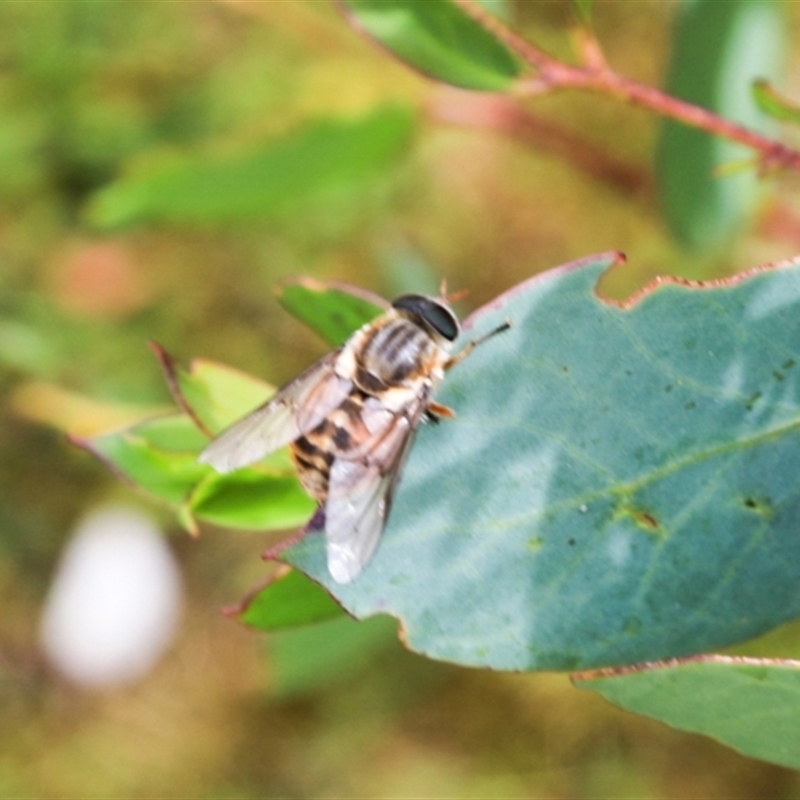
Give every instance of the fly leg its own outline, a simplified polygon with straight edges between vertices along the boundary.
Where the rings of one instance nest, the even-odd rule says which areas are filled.
[[[511,322],[507,320],[491,331],[484,335],[468,342],[460,351],[445,362],[442,368],[446,371],[459,363],[467,357],[476,347],[494,336],[511,328]]]
[[[449,359],[444,363],[443,368],[446,371],[465,359],[477,346],[494,336],[511,328],[511,322],[507,320],[503,323],[488,333],[469,342],[463,347],[461,351]],[[427,420],[436,424],[443,419],[451,419],[455,417],[455,411],[447,406],[431,401],[428,404],[424,413]]]
[[[427,404],[425,412],[426,419],[431,422],[438,424],[442,419],[451,419],[455,417],[455,411],[447,406],[432,401]]]

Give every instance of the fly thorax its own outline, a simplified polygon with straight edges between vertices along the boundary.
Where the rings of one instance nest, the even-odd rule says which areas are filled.
[[[355,380],[359,387],[371,394],[377,393],[393,387],[401,386],[420,377],[426,376],[435,362],[438,348],[436,344],[427,332],[409,320],[402,318],[395,318],[374,331],[359,355]]]

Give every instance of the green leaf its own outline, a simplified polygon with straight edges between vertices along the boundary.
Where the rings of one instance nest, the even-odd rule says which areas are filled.
[[[777,92],[767,80],[756,80],[752,85],[753,96],[760,110],[777,120],[800,123],[800,104],[789,100]]]
[[[182,454],[196,452],[206,444],[207,440],[192,422],[184,416],[175,414],[164,414],[138,423],[125,432],[133,434],[148,447],[168,453]]]
[[[236,370],[210,361],[194,360],[188,369],[181,366],[161,347],[153,345],[174,395],[187,414],[158,417],[122,430],[87,439],[73,438],[75,442],[97,456],[118,473],[157,498],[173,506],[185,527],[194,530],[194,518],[233,528],[268,530],[292,528],[303,524],[313,512],[315,505],[298,483],[294,467],[284,448],[253,467],[223,476],[197,461],[199,453],[207,445],[209,432],[218,432],[231,422],[264,402],[274,391],[269,385]]]
[[[381,298],[352,286],[330,282],[325,283],[308,278],[301,278],[282,287],[279,293],[279,300],[283,307],[317,333],[328,343],[337,347],[342,344],[360,327],[385,311],[389,304]]]
[[[749,0],[722,3],[715,0],[695,0],[679,5],[670,70],[665,91],[754,129],[769,133],[770,126],[755,104],[750,89],[751,82],[758,77],[776,78],[780,72],[783,32],[780,4]],[[657,155],[658,192],[667,220],[676,237],[690,248],[713,250],[726,245],[745,224],[759,197],[759,187],[755,169],[719,177],[717,170],[728,162],[738,162],[755,156],[749,149],[671,120],[662,123]]]
[[[656,718],[676,728],[710,736],[749,756],[800,770],[800,662],[712,655],[680,662],[642,665],[634,668],[574,676],[575,685],[598,692],[611,702],[625,709]]]
[[[186,505],[193,516],[221,526],[243,529],[274,530],[287,529],[300,526],[308,520],[316,505],[303,490],[293,471],[288,473],[273,473],[259,466],[239,470],[234,473],[223,475],[210,471],[191,493]]]
[[[475,0],[476,3],[492,15],[504,21],[509,21],[512,15],[512,8],[511,6],[512,0]]]
[[[139,222],[204,223],[260,218],[297,212],[309,204],[336,200],[340,195],[382,174],[400,155],[410,142],[413,120],[407,111],[393,108],[382,110],[360,120],[314,122],[280,139],[250,150],[165,157],[157,163],[145,163],[95,195],[87,212],[90,223],[100,228],[114,228]]]
[[[260,464],[228,475],[220,475],[196,460],[200,451],[208,441],[187,415],[173,415],[146,421],[127,429],[87,439],[72,438],[74,442],[93,453],[116,472],[155,497],[173,506],[190,529],[194,527],[190,520],[198,518],[218,525],[244,529],[273,530],[299,527],[313,514],[314,504],[301,487],[285,451],[281,451]]]
[[[287,569],[264,587],[247,599],[241,608],[236,610],[237,619],[250,626],[262,630],[274,630],[298,626],[321,621],[343,615],[343,611],[326,590],[300,572]]]
[[[263,403],[275,392],[275,388],[267,383],[226,365],[203,359],[193,359],[188,368],[182,366],[160,345],[153,343],[152,347],[161,365],[171,391],[176,401],[194,420],[197,426],[211,434],[216,434],[234,421]]]
[[[573,0],[573,4],[578,18],[583,25],[590,26],[591,24],[592,0]]]
[[[448,0],[342,0],[342,4],[355,25],[412,67],[434,79],[466,89],[497,91],[508,90],[521,72],[521,66],[512,52],[488,30]]]
[[[292,462],[284,449],[273,454],[256,466],[225,475],[210,471],[194,486],[183,507],[185,514],[217,524],[235,528],[269,530],[297,527],[309,519],[316,505],[299,485]],[[274,391],[269,385],[236,370],[213,362],[197,359],[185,370],[161,346],[153,345],[176,400],[204,430],[215,433],[263,403]],[[352,286],[303,279],[285,286],[280,293],[281,304],[334,344],[341,343],[356,329],[382,312],[388,304],[381,298]],[[206,444],[205,439],[197,451]]]
[[[326,570],[323,538],[310,536],[285,553],[286,559],[318,580],[358,619],[381,611],[399,618],[409,647],[434,658],[504,669],[575,669],[652,660],[712,650],[754,636],[800,614],[800,538],[796,535],[800,508],[800,368],[800,261],[705,286],[666,281],[625,310],[594,295],[596,280],[616,258],[612,253],[547,272],[507,293],[467,321],[465,339],[484,333],[510,318],[512,329],[486,342],[449,373],[436,399],[456,409],[457,417],[419,430],[377,556],[353,584],[335,585]]]
[[[379,616],[363,622],[357,622],[345,616],[320,623],[282,631],[274,635],[270,641],[272,656],[274,691],[283,696],[308,692],[358,670],[376,653],[397,643],[396,622],[384,616]]]
[[[179,505],[208,469],[197,462],[197,454],[206,440],[187,417],[179,414],[146,421],[127,429],[87,439],[73,437],[73,441],[94,454],[115,471],[154,496],[173,505]]]

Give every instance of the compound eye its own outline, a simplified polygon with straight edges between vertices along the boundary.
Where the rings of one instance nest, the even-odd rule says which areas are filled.
[[[419,295],[405,295],[393,301],[392,306],[397,309],[409,313],[418,317],[431,328],[448,341],[454,341],[459,333],[459,324],[453,312],[442,303],[433,299]]]

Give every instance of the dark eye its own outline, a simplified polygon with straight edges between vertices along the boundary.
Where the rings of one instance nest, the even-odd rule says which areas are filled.
[[[460,332],[458,322],[453,312],[442,303],[430,298],[419,295],[405,295],[396,299],[391,305],[395,308],[416,316],[447,340],[454,341]]]

